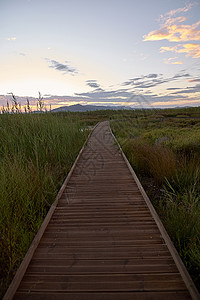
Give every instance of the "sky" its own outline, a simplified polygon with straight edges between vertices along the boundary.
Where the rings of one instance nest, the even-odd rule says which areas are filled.
[[[7,99],[11,99],[8,93],[13,93],[21,104],[25,104],[27,96],[34,107],[39,92],[43,95],[45,104],[53,108],[75,104],[112,105],[127,105],[134,108],[143,107],[162,108],[169,107],[200,106],[200,0],[193,1],[173,0],[0,0],[0,106],[5,105]]]

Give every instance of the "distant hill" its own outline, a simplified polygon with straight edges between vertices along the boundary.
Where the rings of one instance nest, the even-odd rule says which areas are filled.
[[[132,110],[132,108],[127,106],[101,106],[89,105],[85,105],[75,104],[77,105],[66,106],[60,107],[52,110],[52,112],[64,112],[68,111],[73,112],[84,112],[88,111],[103,110]]]

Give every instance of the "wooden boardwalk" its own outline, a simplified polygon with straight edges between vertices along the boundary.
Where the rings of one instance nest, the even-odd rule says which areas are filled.
[[[141,186],[114,139],[108,122],[102,122],[94,130],[75,164],[42,226],[31,246],[4,299],[67,299],[71,300],[110,299],[177,299],[199,299],[199,294],[190,278]]]

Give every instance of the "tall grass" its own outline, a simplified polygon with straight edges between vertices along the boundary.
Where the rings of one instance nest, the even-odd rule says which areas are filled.
[[[157,112],[152,112],[145,116],[140,115],[137,119],[134,114],[128,121],[126,120],[113,121],[111,125],[114,132],[124,151],[140,179],[144,185],[148,194],[154,205],[172,240],[199,290],[200,290],[200,118],[194,119],[193,115],[198,113],[199,118],[199,109],[185,109],[177,110],[169,110],[161,111],[159,116]]]
[[[137,139],[135,140],[131,139],[125,144],[123,148],[125,153],[129,158],[129,160],[134,167],[134,169],[144,175],[153,177],[156,183],[160,184],[164,181],[165,177],[170,178],[172,177],[176,168],[176,159],[173,151],[159,144],[152,145],[148,144],[145,140],[141,139]]]
[[[165,191],[164,198],[160,201],[158,209],[166,228],[186,266],[191,274],[198,288],[200,288],[200,160],[189,157],[191,158],[184,165],[184,160],[182,160],[182,165],[170,180],[166,179],[166,183],[164,185]]]
[[[200,120],[195,117],[200,117],[200,108],[158,110],[145,112],[141,110],[133,111],[100,111],[81,113],[64,113],[54,114],[48,113],[32,114],[31,109],[27,107],[28,114],[9,114],[7,109],[0,117],[0,226],[1,234],[0,238],[1,294],[3,294],[20,263],[41,223],[56,195],[63,181],[82,145],[88,133],[85,125],[93,125],[102,120],[112,119],[112,128],[117,138],[140,178],[144,184],[147,177],[152,179],[156,188],[156,194],[161,195],[160,202],[151,198],[161,218],[181,256],[197,285],[200,289],[200,223],[200,210],[199,205],[200,185],[199,181],[200,159]],[[147,191],[151,197],[150,190],[147,186]]]
[[[63,115],[47,113],[45,114],[8,114],[0,115],[0,218],[0,228],[1,234],[0,239],[1,293],[5,291],[9,283],[25,254],[34,236],[38,230],[64,179],[71,167],[74,160],[87,136],[88,131],[80,127],[80,123],[75,115],[67,114]]]

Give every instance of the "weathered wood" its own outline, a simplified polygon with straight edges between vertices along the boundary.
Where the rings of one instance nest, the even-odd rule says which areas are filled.
[[[58,203],[58,201],[61,197],[63,193],[66,188],[67,184],[69,181],[77,163],[80,158],[83,151],[88,141],[91,134],[92,133],[90,133],[87,140],[86,141],[80,151],[70,171],[67,176],[58,193],[54,202],[51,206],[39,230],[32,242],[19,268],[16,273],[14,278],[9,287],[3,299],[5,300],[9,299],[13,299],[14,296],[24,275],[33,255],[49,222],[51,218]]]
[[[107,299],[188,299],[199,299],[199,295],[194,285],[156,213],[131,167],[111,132],[108,122],[102,122],[95,128],[86,145],[82,150],[69,176],[57,197],[51,213],[45,221],[36,243],[28,255],[30,260],[23,262],[18,272],[19,277],[15,283],[11,285],[4,299],[34,299]]]
[[[158,228],[161,233],[164,240],[170,252],[179,271],[189,291],[192,298],[193,299],[200,299],[200,296],[195,285],[194,284],[182,261],[171,240],[162,223],[150,200],[147,195],[142,186],[136,174],[130,164],[128,160],[122,150],[121,147],[117,141],[111,130],[111,133],[120,150],[123,157],[135,181],[147,205],[158,227]]]
[[[81,300],[119,300],[148,300],[185,300],[192,299],[183,291],[160,291],[154,292],[156,291],[148,292],[144,291],[136,292],[137,291],[131,292],[121,292],[119,291],[115,292],[111,291],[107,292],[69,292],[62,293],[58,292],[58,293],[52,291],[48,292],[49,291],[41,292],[34,292],[17,292],[15,298],[17,300],[34,300],[38,299],[43,300]]]

